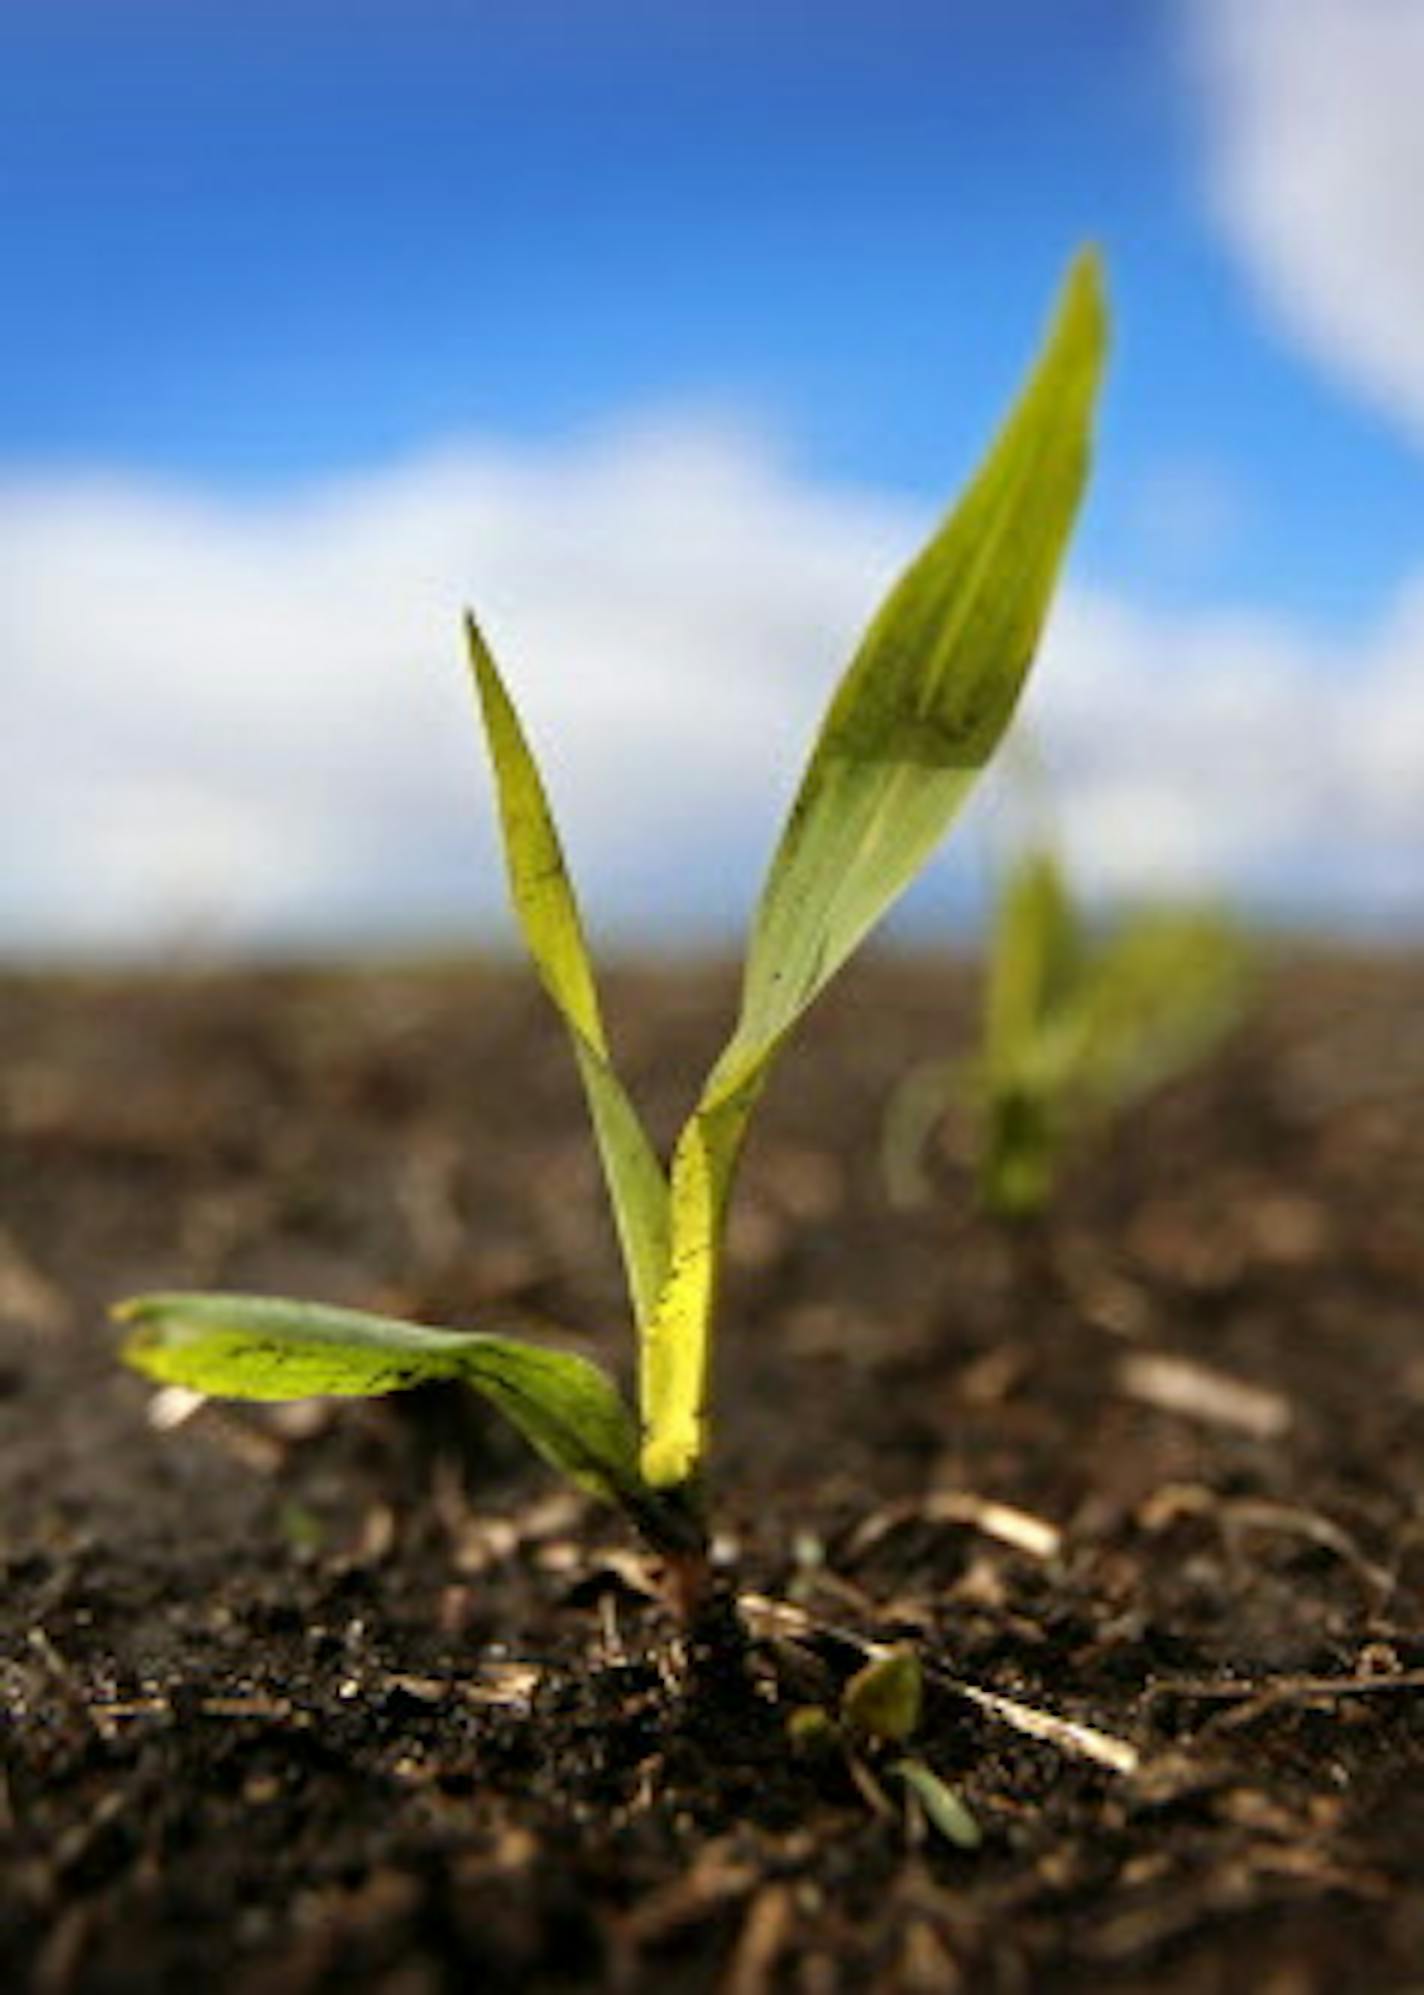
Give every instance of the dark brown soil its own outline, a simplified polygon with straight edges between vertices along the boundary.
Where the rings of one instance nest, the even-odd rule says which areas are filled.
[[[1077,1154],[1049,1225],[1014,1236],[970,1212],[962,1125],[944,1129],[930,1204],[897,1211],[885,1197],[879,1137],[887,1092],[915,1061],[968,1043],[972,981],[963,970],[883,964],[853,976],[821,1008],[770,1096],[747,1163],[725,1310],[715,1471],[720,1550],[738,1587],[800,1606],[810,1626],[721,1673],[681,1653],[645,1560],[611,1517],[570,1496],[476,1403],[456,1395],[296,1409],[178,1408],[115,1366],[105,1300],[155,1285],[272,1289],[457,1322],[498,1302],[565,1324],[626,1368],[625,1310],[575,1089],[557,1030],[522,972],[482,969],[6,980],[0,986],[0,1667],[0,1988],[259,1995],[490,1990],[927,1990],[1382,1991],[1424,1984],[1424,964],[1317,958],[1278,966],[1253,1017],[1213,1060]],[[976,1852],[928,1836],[891,1773],[792,1754],[785,1721],[795,1701],[833,1699],[867,1639],[912,1638],[933,1675],[919,1752],[967,1801],[984,1833]],[[727,975],[671,971],[619,977],[611,995],[635,1089],[668,1135],[729,1013]],[[1096,1729],[1035,1738],[1034,1712]]]

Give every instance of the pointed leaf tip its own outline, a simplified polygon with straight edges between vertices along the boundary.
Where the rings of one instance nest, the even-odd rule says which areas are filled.
[[[567,1027],[592,1120],[636,1314],[641,1323],[651,1313],[665,1268],[667,1244],[667,1180],[638,1114],[615,1069],[604,1032],[596,982],[574,890],[543,781],[515,705],[473,616],[466,612],[466,630],[484,729],[495,779],[511,902],[525,943],[547,993]]]
[[[739,1018],[673,1154],[668,1274],[644,1337],[641,1376],[645,1477],[669,1487],[695,1475],[702,1447],[710,1333],[730,1188],[747,1124],[777,1051],[816,997],[916,876],[944,835],[1003,736],[1031,665],[1086,480],[1096,400],[1106,350],[1107,314],[1099,255],[1089,246],[1071,263],[1036,364],[964,494],[876,611],[830,703],[766,876],[747,951]]]

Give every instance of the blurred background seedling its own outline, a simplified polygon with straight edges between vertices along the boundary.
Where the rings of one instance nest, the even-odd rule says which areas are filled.
[[[918,1656],[909,1644],[897,1644],[874,1655],[845,1682],[835,1712],[820,1704],[797,1706],[788,1717],[788,1735],[793,1749],[807,1761],[842,1762],[859,1792],[877,1813],[892,1814],[885,1783],[899,1783],[905,1796],[910,1834],[918,1838],[926,1825],[956,1848],[977,1848],[983,1839],[980,1827],[960,1795],[910,1746],[921,1725],[924,1708],[924,1675]]]
[[[1061,860],[1047,845],[1026,850],[1006,871],[989,930],[979,1042],[970,1058],[929,1061],[908,1074],[890,1101],[885,1123],[884,1159],[888,1191],[898,1205],[924,1204],[931,1195],[925,1156],[945,1116],[960,1113],[970,1124],[978,1195],[983,1208],[1004,1219],[1027,1219],[1045,1211],[1071,1147],[1091,1130],[1203,1058],[1240,1019],[1250,993],[1252,956],[1242,931],[1224,911],[1209,907],[1147,907],[1125,914],[1105,929],[1090,923],[1072,897]]]

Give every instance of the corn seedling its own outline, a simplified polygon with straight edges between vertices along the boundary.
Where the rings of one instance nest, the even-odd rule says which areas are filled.
[[[498,1406],[548,1460],[582,1487],[616,1503],[683,1577],[689,1599],[704,1568],[703,1484],[709,1360],[728,1201],[749,1121],[776,1057],[813,1001],[926,862],[994,751],[1011,717],[1034,652],[1085,482],[1107,324],[1096,258],[1087,252],[1071,267],[1044,347],[1023,391],[964,495],[880,606],[831,701],[770,865],[748,943],[737,1021],[664,1168],[614,1067],[578,908],[545,790],[517,712],[482,634],[469,622],[469,650],[494,772],[514,911],[541,981],[567,1027],[601,1157],[637,1328],[639,1412],[636,1417],[612,1378],[585,1358],[480,1329],[436,1329],[309,1303],[228,1295],[151,1294],[118,1305],[128,1361],[151,1378],[217,1395],[251,1399],[383,1394],[435,1379],[462,1379]]]
[[[798,1706],[788,1716],[788,1734],[793,1750],[806,1759],[843,1764],[858,1789],[879,1813],[890,1812],[882,1781],[901,1782],[912,1810],[946,1840],[963,1849],[975,1849],[982,1839],[979,1827],[963,1800],[909,1747],[921,1723],[924,1701],[924,1672],[914,1649],[902,1643],[877,1653],[844,1684],[835,1714],[822,1704]]]
[[[1024,1218],[1041,1212],[1049,1201],[1065,1147],[1079,1130],[1112,1114],[1194,1063],[1235,1022],[1244,999],[1249,966],[1244,941],[1231,922],[1213,911],[1153,909],[1131,915],[1105,936],[1094,937],[1071,899],[1060,865],[1049,849],[1035,849],[1023,856],[1007,875],[992,924],[979,1054],[967,1063],[934,1062],[908,1078],[888,1119],[886,1157],[892,1188],[908,1203],[916,1194],[920,1155],[932,1129],[956,1095],[967,1100],[975,1121],[979,1193],[984,1207],[1004,1218]]]

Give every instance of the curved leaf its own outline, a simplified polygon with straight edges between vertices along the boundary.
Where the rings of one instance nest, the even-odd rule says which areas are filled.
[[[881,605],[831,703],[771,864],[751,938],[738,1031],[721,1064],[723,1086],[730,1086],[779,1039],[923,866],[1000,742],[1032,660],[1086,479],[1094,408],[1106,350],[1106,315],[1097,256],[1084,251],[1068,272],[1045,348],[1006,423],[962,498]]]
[[[946,1783],[923,1761],[917,1758],[907,1757],[896,1762],[892,1769],[915,1795],[931,1827],[951,1844],[966,1851],[979,1848],[983,1840],[983,1833],[977,1821],[960,1795]]]
[[[1063,1010],[1062,1031],[1067,1085],[1087,1102],[1110,1108],[1158,1085],[1199,1057],[1233,1022],[1242,1008],[1249,976],[1249,952],[1242,936],[1228,919],[1208,909],[1160,910],[1143,912],[1128,921],[1089,957]]]
[[[1058,1155],[1074,1121],[1109,1112],[1164,1081],[1197,1058],[1229,1027],[1241,1009],[1250,965],[1244,939],[1227,919],[1209,909],[1148,910],[1126,920],[1104,939],[1092,935],[1079,915],[1052,853],[1032,850],[1012,869],[997,908],[984,1011],[983,1046],[972,1077],[981,1123],[979,1182],[985,1203],[1008,1217],[1041,1212],[1051,1193]]]
[[[924,1701],[923,1669],[914,1648],[903,1642],[871,1658],[847,1682],[841,1694],[841,1715],[853,1728],[874,1739],[891,1744],[904,1744],[919,1727]]]
[[[638,1513],[647,1503],[637,1462],[637,1425],[616,1386],[600,1368],[580,1356],[486,1333],[429,1328],[359,1311],[280,1299],[239,1295],[170,1293],[142,1296],[116,1305],[112,1314],[131,1328],[123,1348],[124,1360],[152,1379],[222,1397],[276,1401],[313,1396],[373,1396],[440,1379],[460,1380],[485,1395],[513,1422],[544,1458],[590,1492]]]
[[[673,1155],[667,1280],[642,1340],[643,1475],[657,1487],[675,1487],[694,1477],[702,1452],[708,1354],[727,1201],[747,1124],[777,1049],[822,988],[919,871],[994,751],[1010,718],[1032,658],[1086,478],[1093,412],[1106,349],[1106,314],[1096,256],[1085,252],[1070,269],[1046,345],[1015,407],[960,502],[887,596],[832,699],[769,870],[749,944],[739,1019]]]

